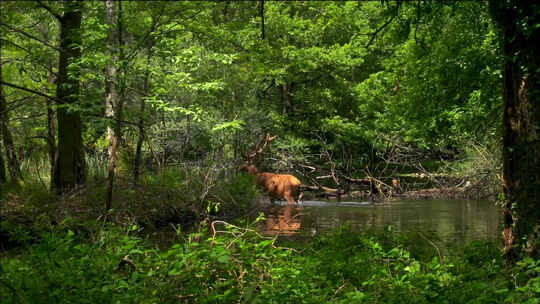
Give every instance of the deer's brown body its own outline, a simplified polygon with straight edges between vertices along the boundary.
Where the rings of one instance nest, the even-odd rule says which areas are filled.
[[[256,177],[256,183],[270,196],[272,200],[277,199],[282,199],[287,200],[288,204],[293,205],[295,201],[299,201],[301,199],[302,195],[300,188],[301,183],[295,176],[287,174],[279,174],[264,172],[259,173],[254,165],[249,165],[244,167],[244,170]]]

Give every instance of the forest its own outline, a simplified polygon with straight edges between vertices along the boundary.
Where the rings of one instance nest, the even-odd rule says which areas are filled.
[[[455,1],[438,0],[320,1],[73,1],[0,1],[0,303],[540,303],[540,128],[540,59],[535,48],[540,42],[540,4],[521,0]]]

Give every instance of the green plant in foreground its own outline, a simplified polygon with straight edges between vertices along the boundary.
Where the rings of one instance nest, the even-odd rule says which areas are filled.
[[[164,250],[156,250],[133,234],[140,230],[134,225],[124,229],[108,225],[89,240],[86,236],[68,229],[42,233],[37,242],[18,255],[1,257],[0,297],[3,303],[251,303],[494,303],[517,302],[537,303],[539,298],[538,277],[538,261],[524,260],[513,269],[504,270],[501,261],[492,255],[499,255],[490,245],[478,242],[468,247],[462,255],[425,258],[417,259],[390,235],[354,234],[345,229],[285,248],[276,238],[263,238],[254,230],[231,225],[223,222],[213,222],[209,230],[180,236],[176,243]]]

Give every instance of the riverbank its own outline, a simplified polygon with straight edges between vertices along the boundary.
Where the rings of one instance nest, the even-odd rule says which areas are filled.
[[[27,181],[23,188],[5,195],[0,233],[0,295],[3,303],[124,303],[128,302],[147,303],[287,303],[402,303],[405,298],[411,303],[466,302],[488,303],[521,302],[540,297],[535,286],[540,273],[536,261],[525,260],[513,267],[506,267],[500,258],[500,250],[495,243],[475,241],[446,255],[420,236],[389,233],[353,233],[346,229],[304,238],[302,243],[258,235],[253,222],[247,223],[238,219],[257,210],[247,203],[257,197],[250,180],[236,177],[221,179],[201,198],[205,186],[192,176],[163,175],[145,180],[140,191],[127,186],[116,192],[114,208],[106,213],[101,205],[103,185],[77,190],[61,199],[49,193],[47,189]],[[159,243],[152,234],[152,230],[165,228],[176,233],[167,233],[168,241]],[[192,227],[196,233],[186,233],[186,227]],[[220,204],[226,197],[230,205]],[[235,217],[234,226],[226,224]]]
[[[220,220],[230,220],[247,216],[252,218],[262,211],[257,202],[268,199],[253,184],[250,176],[226,171],[209,171],[202,168],[186,168],[169,168],[157,174],[145,176],[136,188],[128,180],[118,175],[113,207],[109,210],[105,210],[104,205],[105,184],[103,179],[96,179],[83,188],[79,188],[61,197],[54,196],[41,180],[27,178],[24,184],[9,188],[2,195],[2,204],[0,215],[3,224],[0,228],[0,245],[9,248],[18,246],[11,236],[14,230],[35,237],[46,227],[74,219],[81,221],[106,221],[125,227],[136,225],[150,232],[167,230],[172,232],[172,226],[193,227],[203,221]],[[371,187],[363,190],[356,189],[340,196],[332,195],[327,190],[305,192],[303,200],[309,200],[310,196],[319,197],[333,201],[354,201],[381,202],[411,198],[415,199],[468,197],[464,194],[474,192],[480,184],[474,184],[462,179],[458,187],[412,190],[416,187],[426,187],[434,185],[428,180],[449,180],[448,176],[415,175],[401,177],[395,188],[390,188],[390,192],[380,192],[386,195],[373,195],[370,191]],[[204,179],[206,172],[214,173]]]
[[[344,229],[300,243],[282,242],[275,238],[262,237],[248,226],[230,225],[224,222],[214,222],[189,235],[179,233],[170,247],[159,250],[148,240],[138,236],[139,227],[133,226],[125,229],[110,224],[89,234],[73,229],[73,225],[66,222],[42,233],[38,241],[13,254],[1,256],[0,296],[3,303],[219,303],[468,303],[523,303],[540,297],[536,287],[538,272],[535,262],[526,260],[511,268],[503,266],[498,246],[485,242],[472,242],[462,251],[451,256],[439,255],[436,250],[419,250],[415,240],[389,234],[354,234]]]

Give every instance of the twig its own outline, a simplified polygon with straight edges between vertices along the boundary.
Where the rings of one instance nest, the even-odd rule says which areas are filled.
[[[418,231],[418,234],[425,240],[429,243],[436,249],[438,256],[439,262],[442,267],[443,263],[443,262],[441,254],[439,249],[434,242],[427,238],[427,236],[426,238],[422,232]]]
[[[60,21],[64,18],[61,15],[55,12],[48,6],[43,3],[39,0],[37,0],[38,5],[46,10],[58,20]]]
[[[119,270],[122,266],[127,265],[129,265],[132,269],[133,271],[137,271],[137,268],[133,261],[132,262],[129,258],[129,254],[128,254],[124,256],[118,265],[116,269],[117,270]]]
[[[220,231],[216,231],[215,226],[215,224],[222,224],[226,226],[232,227],[246,232],[251,232],[255,233],[258,237],[266,239],[271,239],[271,237],[266,237],[260,234],[256,231],[252,229],[246,228],[242,228],[224,221],[218,220],[214,221],[212,221],[210,225],[211,226],[212,236],[212,243],[216,242],[215,241],[215,236],[217,232],[222,232]]]

